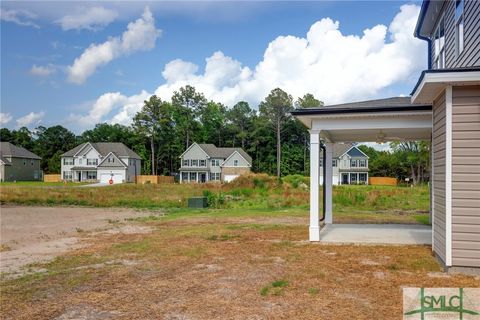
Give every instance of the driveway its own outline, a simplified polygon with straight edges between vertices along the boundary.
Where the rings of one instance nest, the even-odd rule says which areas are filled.
[[[152,211],[137,211],[132,209],[110,208],[106,209],[98,208],[66,207],[38,207],[2,206],[0,212],[1,251],[0,256],[0,272],[19,272],[22,267],[28,264],[47,261],[69,250],[83,246],[82,239],[97,233],[141,233],[150,232],[150,227],[140,226],[133,222],[126,219],[152,215]]]

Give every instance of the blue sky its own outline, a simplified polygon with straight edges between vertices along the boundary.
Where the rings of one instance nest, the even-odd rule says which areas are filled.
[[[24,124],[30,128],[60,124],[78,132],[92,127],[98,122],[116,122],[127,124],[146,96],[155,93],[168,101],[172,91],[188,82],[203,90],[207,97],[230,105],[239,100],[248,100],[253,107],[274,87],[279,86],[296,97],[309,91],[328,103],[408,94],[427,60],[408,58],[425,50],[425,44],[413,38],[413,26],[420,2],[389,1],[281,2],[51,2],[2,2],[1,39],[1,125],[12,129]],[[105,48],[114,55],[100,64]],[[373,30],[367,38],[364,34],[365,29]],[[392,76],[385,77],[382,70],[389,71]],[[91,45],[95,50],[85,53]],[[130,39],[125,33],[131,30]]]

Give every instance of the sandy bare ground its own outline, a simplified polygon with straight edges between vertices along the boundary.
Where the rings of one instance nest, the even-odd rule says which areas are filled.
[[[70,250],[84,246],[87,238],[99,233],[143,233],[151,231],[149,227],[139,226],[125,219],[158,214],[150,211],[138,211],[130,209],[112,208],[107,209],[95,208],[67,207],[34,207],[12,206],[0,206],[0,241],[1,245],[0,260],[0,271],[19,275],[25,272],[22,267],[32,263],[43,262],[47,261]]]

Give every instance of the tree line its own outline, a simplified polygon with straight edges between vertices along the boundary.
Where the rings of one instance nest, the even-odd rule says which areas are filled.
[[[309,93],[295,100],[286,92],[278,88],[274,89],[255,109],[242,100],[229,108],[223,104],[206,99],[204,95],[191,86],[187,85],[174,92],[169,102],[154,95],[145,101],[141,109],[134,117],[131,126],[102,123],[78,135],[59,125],[46,128],[41,126],[32,131],[24,127],[17,130],[0,129],[0,139],[28,149],[42,157],[41,166],[45,173],[60,173],[60,155],[83,142],[121,142],[139,154],[142,159],[142,174],[169,175],[179,171],[180,163],[179,157],[193,142],[202,143],[212,143],[219,147],[241,147],[252,156],[252,171],[279,175],[300,174],[309,175],[309,134],[307,129],[295,118],[289,112],[296,108],[312,108],[324,106],[322,102]],[[384,153],[368,147],[362,148],[370,157],[370,175],[383,175],[401,177],[413,168],[419,178],[425,177],[423,163],[420,170],[412,155],[413,150],[402,150],[400,145],[391,145],[394,152]],[[390,169],[393,164],[396,169]],[[418,146],[418,142],[411,143]]]

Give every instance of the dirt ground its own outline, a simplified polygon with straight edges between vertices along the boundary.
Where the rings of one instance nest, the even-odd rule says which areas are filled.
[[[36,272],[16,279],[1,279],[0,319],[57,319],[61,320],[114,319],[253,319],[400,319],[402,315],[402,287],[480,287],[480,277],[443,273],[429,246],[330,245],[309,243],[305,219],[261,216],[257,218],[234,218],[190,217],[172,220],[150,219],[131,226],[148,228],[149,232],[102,232],[83,239],[85,246],[70,251],[45,264],[39,264]]]
[[[145,212],[128,209],[118,209],[114,208],[108,209],[69,207],[34,207],[12,206],[1,206],[0,211],[0,241],[2,249],[0,253],[0,271],[20,275],[22,267],[31,263],[44,262],[70,250],[82,247],[87,242],[83,240],[100,232],[109,232],[138,233],[151,231],[149,227],[129,223],[125,219],[151,215],[151,211]]]

